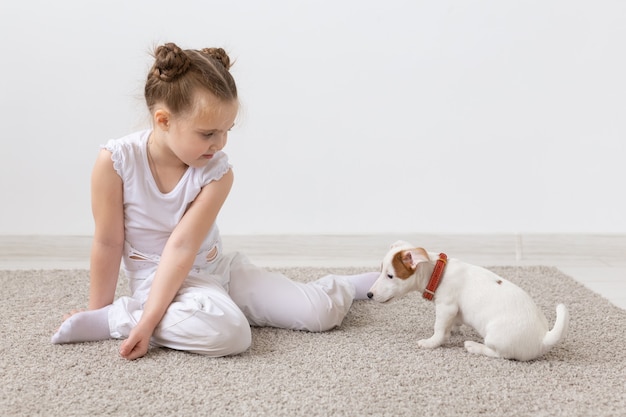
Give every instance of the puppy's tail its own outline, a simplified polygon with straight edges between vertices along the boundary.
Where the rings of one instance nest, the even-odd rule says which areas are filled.
[[[544,347],[547,351],[549,349],[561,341],[566,335],[568,330],[569,322],[569,314],[567,309],[564,304],[559,304],[556,308],[556,320],[554,326],[551,330],[547,332],[542,341]]]

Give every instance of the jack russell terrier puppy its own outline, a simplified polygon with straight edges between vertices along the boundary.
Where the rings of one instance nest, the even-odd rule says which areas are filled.
[[[524,290],[484,268],[468,264],[456,259],[447,259],[445,254],[428,253],[423,248],[416,248],[407,242],[399,241],[392,245],[391,249],[383,259],[381,275],[374,283],[367,295],[371,299],[382,303],[412,291],[420,291],[425,299],[434,300],[436,315],[433,337],[418,341],[419,346],[425,348],[437,348],[448,340],[453,329],[461,324],[465,324],[475,329],[484,339],[484,344],[466,340],[464,346],[468,352],[492,357],[528,361],[541,356],[566,336],[570,316],[564,304],[556,306],[556,322],[550,331],[546,317]]]

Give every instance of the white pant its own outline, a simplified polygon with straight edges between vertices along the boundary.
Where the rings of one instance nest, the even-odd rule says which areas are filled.
[[[209,268],[192,270],[152,335],[152,345],[214,356],[222,356],[240,353],[248,349],[251,343],[250,326],[267,326],[298,330],[324,331],[340,325],[351,305],[355,295],[355,288],[348,280],[340,276],[328,275],[316,281],[307,283],[296,282],[279,273],[266,271],[250,263],[244,255],[236,253],[220,256]],[[132,297],[122,297],[115,301],[109,311],[109,325],[112,338],[126,338],[139,320],[156,270],[156,266],[129,277]]]

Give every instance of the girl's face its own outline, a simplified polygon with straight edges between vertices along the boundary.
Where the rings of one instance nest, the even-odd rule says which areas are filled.
[[[209,92],[200,92],[196,94],[194,108],[188,113],[182,115],[170,116],[168,132],[166,142],[172,153],[184,164],[193,167],[201,167],[207,164],[215,153],[223,149],[227,142],[228,131],[233,127],[239,106],[237,101],[227,102],[222,101]]]

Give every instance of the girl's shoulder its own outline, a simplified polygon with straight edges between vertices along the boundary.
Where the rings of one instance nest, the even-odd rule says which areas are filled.
[[[110,152],[114,167],[117,173],[124,179],[130,170],[132,172],[137,161],[143,160],[146,148],[147,140],[152,130],[149,129],[135,132],[120,138],[108,140],[101,148]]]
[[[138,131],[122,137],[120,138],[108,140],[101,148],[108,150],[112,153],[121,151],[124,152],[142,152],[145,148],[148,138],[151,132],[150,128],[145,130]]]

